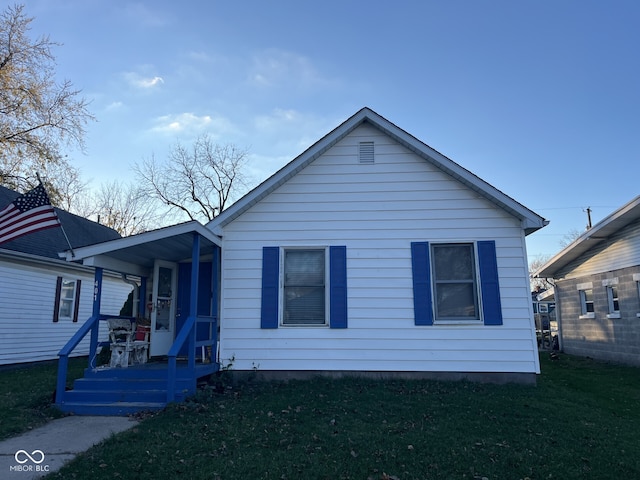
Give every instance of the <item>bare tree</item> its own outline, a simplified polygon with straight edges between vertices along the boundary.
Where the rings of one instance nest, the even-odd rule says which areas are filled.
[[[216,217],[246,186],[246,177],[243,170],[246,164],[248,152],[231,144],[221,145],[212,142],[209,136],[205,135],[196,139],[192,147],[188,148],[179,143],[174,146],[166,162],[159,162],[153,156],[139,165],[134,165],[134,170],[142,181],[149,195],[154,197],[179,216],[186,217],[191,220],[209,221]]]
[[[116,230],[123,236],[127,236],[143,232],[159,226],[160,217],[154,200],[148,196],[142,188],[135,184],[123,184],[117,181],[102,184],[96,193],[93,202],[93,214],[98,216],[99,222]]]
[[[535,257],[529,264],[529,269],[530,275],[532,275],[546,263],[551,257],[551,255],[542,255],[542,254]],[[554,285],[546,279],[542,278],[535,278],[531,276],[530,278],[530,283],[531,291],[542,290],[546,290]]]
[[[583,232],[577,229],[574,228],[570,230],[565,234],[564,235],[560,241],[560,245],[564,248],[566,247],[578,238]]]
[[[36,183],[35,173],[38,172],[50,178],[56,191],[59,186],[47,172],[53,168],[73,169],[60,153],[61,147],[73,145],[82,149],[86,123],[94,118],[87,110],[87,102],[79,97],[80,91],[73,88],[71,81],[55,82],[55,58],[50,50],[58,44],[51,41],[47,35],[32,40],[28,35],[33,18],[25,16],[23,5],[8,6],[0,16],[0,183],[22,191]],[[64,178],[55,181],[65,182]]]
[[[87,217],[93,212],[87,208],[88,192],[88,182],[82,179],[80,170],[75,168],[70,168],[65,164],[49,164],[44,174],[41,178],[47,189],[51,200],[53,204],[67,211]]]

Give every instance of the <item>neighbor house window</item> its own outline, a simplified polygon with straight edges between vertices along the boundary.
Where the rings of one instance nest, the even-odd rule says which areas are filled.
[[[633,281],[635,282],[636,286],[636,290],[638,294],[638,300],[640,300],[640,273],[635,273],[637,274],[633,274]],[[636,313],[637,318],[638,317],[640,317],[640,312]]]
[[[581,317],[588,318],[592,318],[595,316],[594,311],[593,292],[593,288],[591,283],[586,284],[578,284],[578,290],[580,303],[581,313]]]
[[[470,244],[431,244],[431,260],[435,303],[435,320],[479,320],[478,297],[474,245]]]
[[[607,318],[620,318],[619,300],[618,293],[618,278],[612,279],[607,279],[603,281],[603,285],[606,289],[608,305],[608,311]]]
[[[283,302],[282,325],[326,325],[326,270],[325,265],[326,249],[321,249],[284,249],[283,262]]]
[[[262,288],[260,326],[264,329],[276,329],[282,326],[327,326],[331,328],[347,328],[347,246],[313,247],[287,247],[267,246],[263,248],[262,269]]]
[[[61,319],[69,319],[74,322],[78,322],[78,317],[80,294],[81,280],[72,279],[61,277],[57,277],[53,322],[57,322]]]

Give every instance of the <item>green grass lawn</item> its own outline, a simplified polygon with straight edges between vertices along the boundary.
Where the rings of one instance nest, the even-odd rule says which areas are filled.
[[[12,367],[3,367],[0,371],[0,440],[10,437],[41,425],[53,419],[64,415],[52,406],[52,400],[56,385],[57,362],[44,362],[36,365],[28,365]],[[70,386],[74,378],[81,377],[83,369],[87,366],[87,358],[70,358],[68,378]]]
[[[611,365],[564,355],[554,362],[542,354],[542,374],[536,386],[478,384],[469,382],[340,380],[320,379],[282,383],[245,384],[218,394],[212,389],[203,390],[190,402],[173,405],[157,415],[146,417],[138,426],[98,445],[48,478],[73,479],[378,479],[607,479],[640,479],[640,369]]]

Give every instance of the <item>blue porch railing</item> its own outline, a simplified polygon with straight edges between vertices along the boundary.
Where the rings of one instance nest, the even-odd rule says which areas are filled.
[[[217,364],[217,318],[210,316],[189,316],[181,329],[168,353],[168,368],[167,403],[174,401],[175,397],[175,389],[177,374],[177,357],[184,344],[188,341],[187,375],[196,382],[196,357],[199,348],[206,350],[209,349],[209,361],[213,364]],[[197,335],[200,330],[197,328],[199,324],[207,324],[207,338],[204,340],[198,340]],[[192,387],[195,389],[195,383]],[[203,353],[203,360],[205,356]]]
[[[96,368],[95,362],[97,354],[99,329],[99,321],[114,318],[125,318],[135,322],[134,317],[125,317],[117,315],[113,315],[93,314],[78,330],[61,350],[58,354],[59,358],[57,382],[56,383],[56,394],[55,403],[62,403],[64,398],[63,395],[66,388],[69,356],[86,336],[87,334],[91,334],[90,340],[88,368]]]
[[[211,373],[217,369],[217,318],[205,316],[190,316],[185,323],[178,334],[168,354],[167,387],[167,403],[174,401],[177,376],[177,357],[184,344],[188,341],[188,350],[186,374],[193,382],[193,391],[197,380],[196,367],[196,358],[201,351],[208,352],[207,357],[211,366]],[[66,344],[59,353],[59,360],[55,404],[62,404],[64,400],[64,395],[66,388],[69,357],[74,350],[87,335],[91,333],[88,369],[96,368],[95,362],[98,344],[99,326],[99,321],[114,318],[126,318],[134,322],[134,317],[126,317],[115,315],[101,315],[95,315],[88,319]],[[197,340],[197,333],[203,334],[203,330],[197,327],[203,324],[207,324],[207,338],[203,340]]]

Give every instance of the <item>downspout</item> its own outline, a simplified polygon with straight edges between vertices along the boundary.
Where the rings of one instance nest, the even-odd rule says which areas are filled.
[[[132,304],[132,316],[137,318],[139,314],[140,310],[139,299],[139,286],[136,281],[127,278],[127,274],[122,273],[121,275],[124,282],[134,287],[133,290],[134,294]]]

